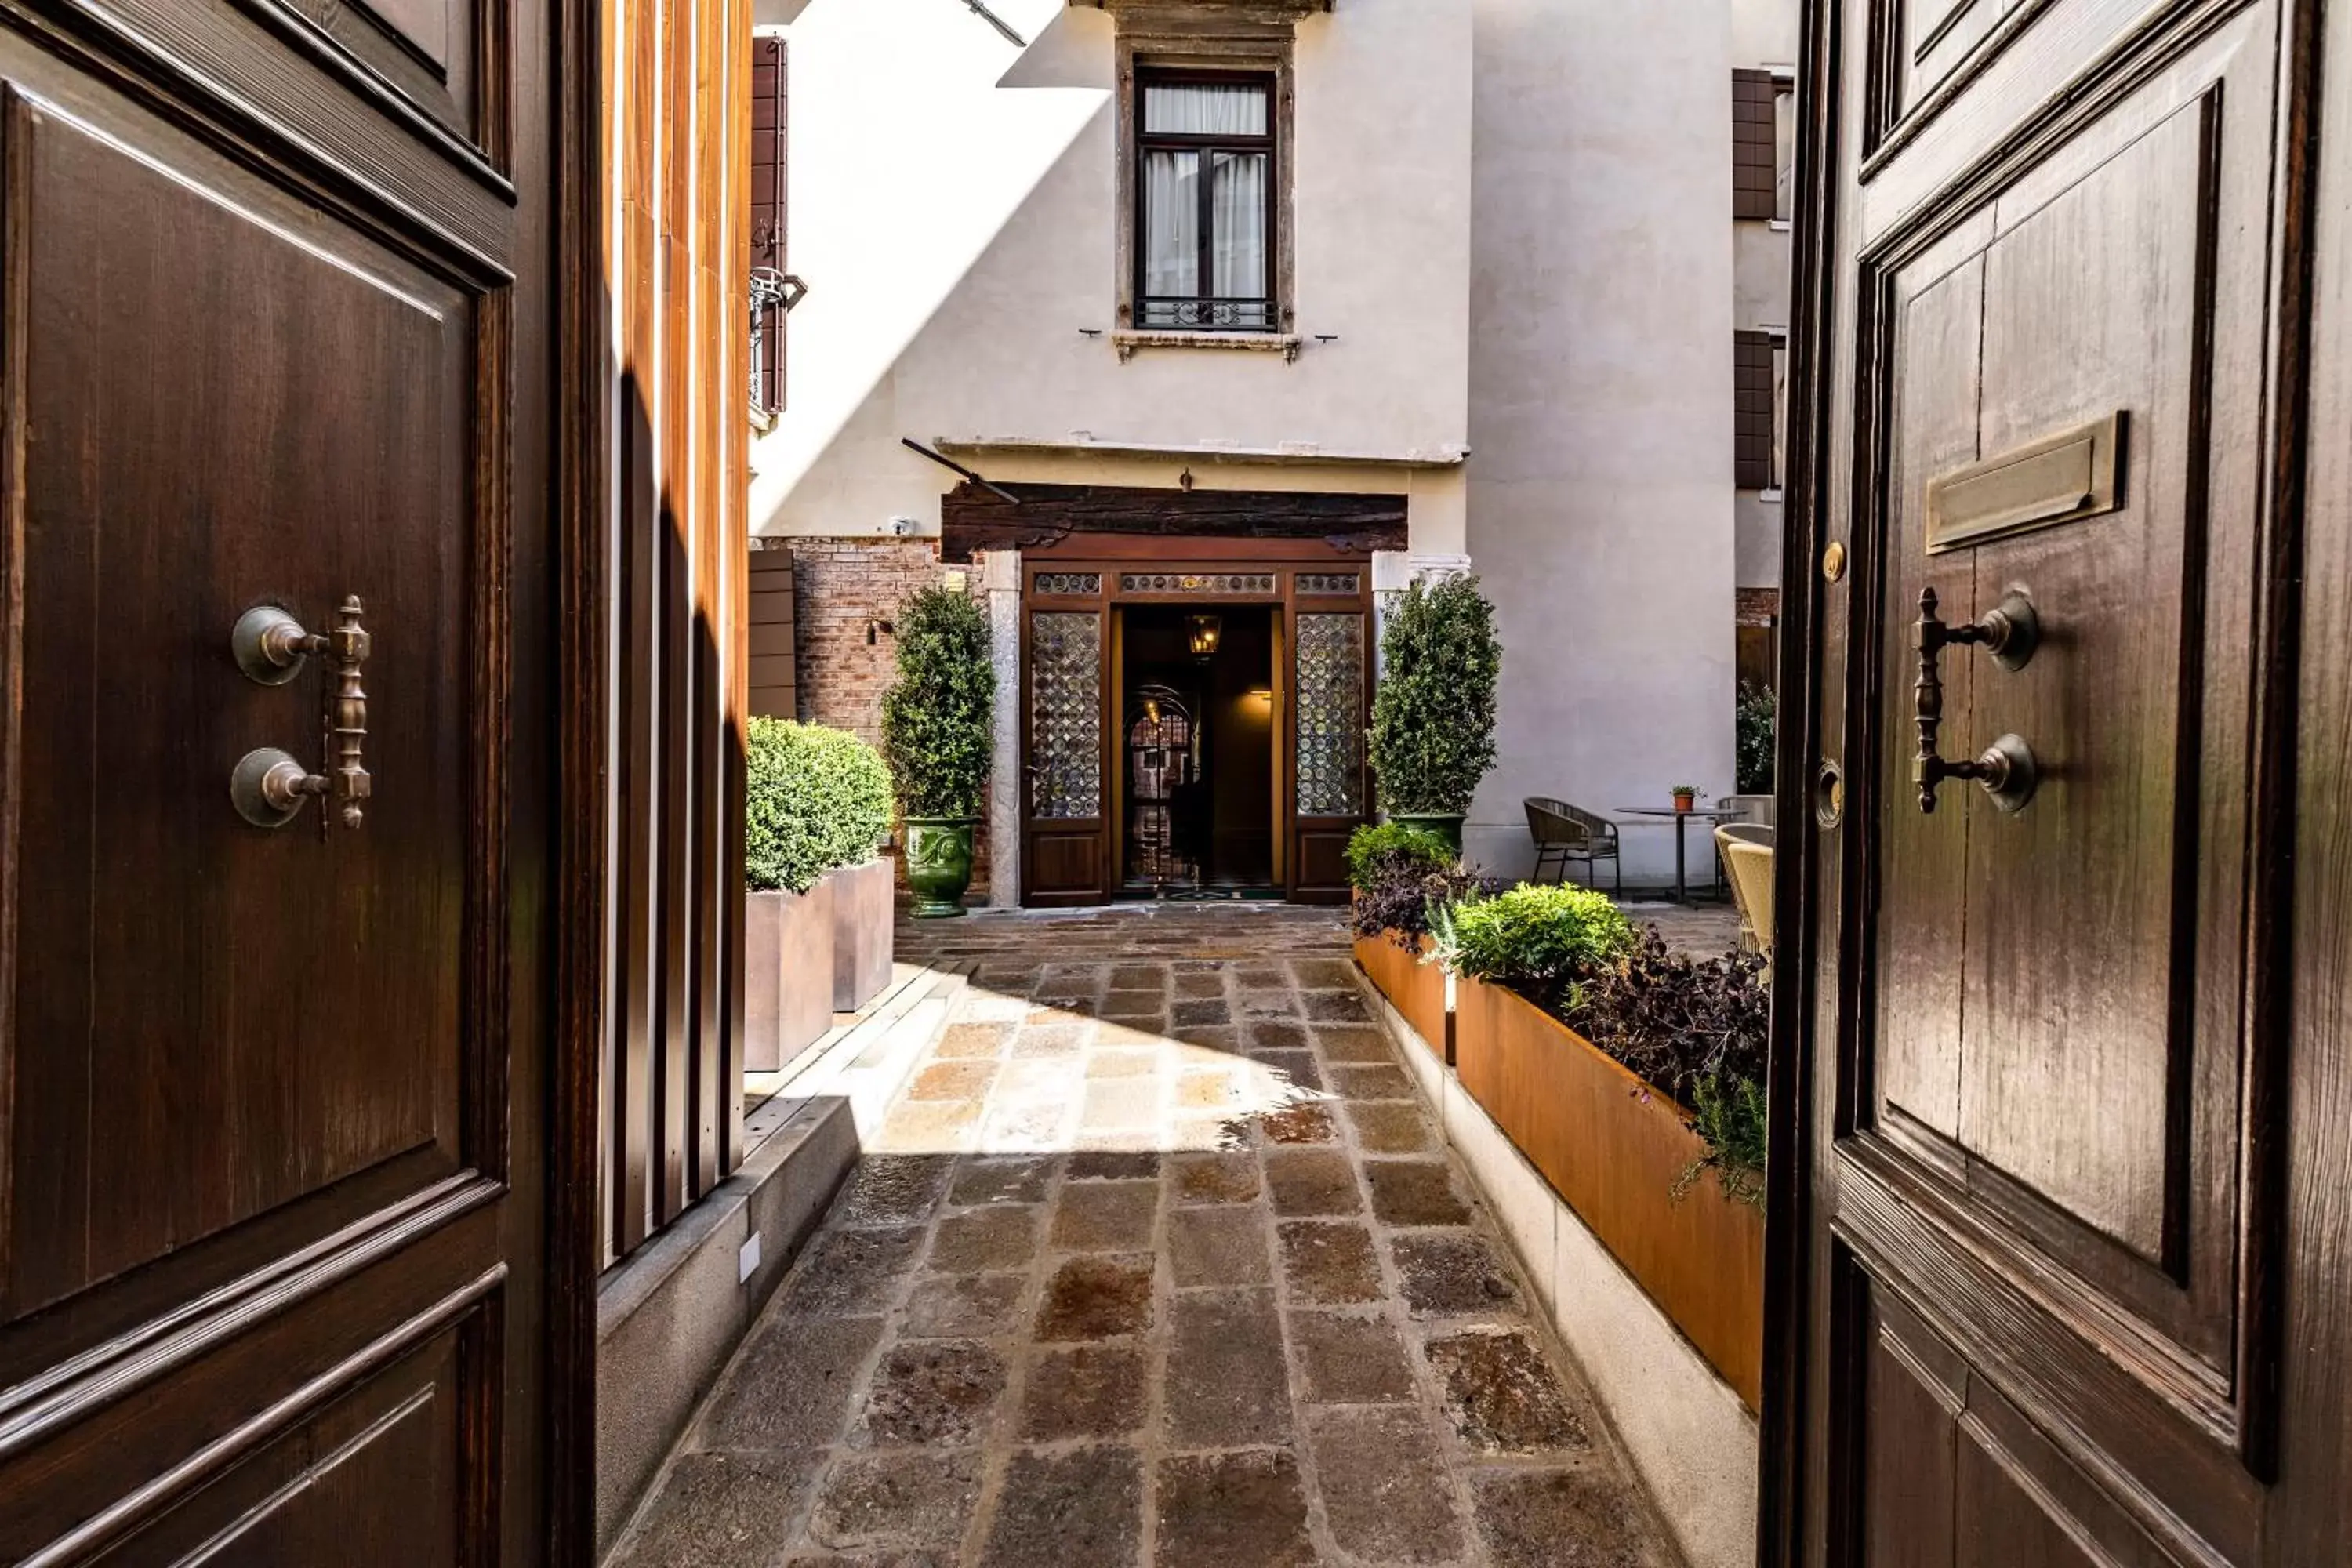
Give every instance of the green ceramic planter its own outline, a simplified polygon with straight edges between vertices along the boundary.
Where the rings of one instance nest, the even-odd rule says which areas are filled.
[[[912,913],[919,919],[952,918],[966,914],[962,900],[972,878],[974,818],[906,818],[906,871],[908,883],[916,897]]]
[[[1428,833],[1441,839],[1458,856],[1462,851],[1465,814],[1412,813],[1391,811],[1387,815],[1391,822]]]

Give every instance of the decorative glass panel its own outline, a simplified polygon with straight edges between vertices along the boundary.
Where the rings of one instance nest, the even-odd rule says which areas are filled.
[[[1296,768],[1297,813],[1306,817],[1344,817],[1362,815],[1365,676],[1365,622],[1360,614],[1304,614],[1297,617],[1296,703],[1297,731]]]
[[[1041,574],[1034,578],[1034,591],[1040,595],[1057,596],[1094,596],[1101,591],[1101,574],[1095,573]]]
[[[1095,613],[1040,612],[1031,616],[1031,749],[1032,816],[1043,820],[1093,819],[1101,815],[1101,617]]]
[[[1129,573],[1121,575],[1120,591],[1130,594],[1206,596],[1271,595],[1276,592],[1276,578],[1271,574],[1171,574]]]
[[[1301,573],[1295,576],[1296,591],[1303,596],[1355,596],[1360,593],[1360,574],[1354,573],[1328,574],[1314,574]]]

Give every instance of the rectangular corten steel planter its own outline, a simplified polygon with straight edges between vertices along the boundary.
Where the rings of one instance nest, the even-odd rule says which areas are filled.
[[[830,1029],[835,983],[834,886],[832,873],[803,893],[751,890],[746,897],[745,956],[745,1069],[751,1071],[772,1071]]]
[[[888,986],[892,975],[895,869],[889,858],[877,857],[861,864],[836,868],[824,879],[833,885],[835,940],[833,1007],[835,1012],[855,1012]]]
[[[1399,947],[1391,934],[1375,938],[1358,937],[1353,947],[1357,961],[1375,985],[1419,1035],[1430,1050],[1446,1063],[1453,1061],[1452,1024],[1446,1000],[1446,976],[1440,966],[1420,961],[1430,946],[1430,938],[1422,936],[1416,952]]]
[[[1676,1104],[1543,1010],[1505,988],[1463,977],[1455,992],[1455,1067],[1461,1083],[1749,1407],[1759,1408],[1764,1219],[1759,1207],[1727,1198],[1709,1171],[1677,1203],[1672,1188],[1706,1148]]]

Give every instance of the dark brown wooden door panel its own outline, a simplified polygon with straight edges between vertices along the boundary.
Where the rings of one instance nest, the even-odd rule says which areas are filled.
[[[418,1183],[458,1169],[467,776],[462,733],[446,721],[467,709],[471,302],[346,235],[297,229],[284,202],[152,143],[138,148],[17,96],[2,129],[17,177],[5,334],[19,345],[25,429],[20,878],[44,896],[17,930],[14,1094],[4,1321],[32,1311],[418,1148],[437,1150]],[[364,830],[320,836],[317,809],[291,828],[257,830],[230,809],[226,780],[244,752],[269,744],[320,761],[320,662],[284,687],[252,683],[230,661],[226,629],[253,604],[276,603],[319,628],[356,594],[376,639],[365,673],[374,789]],[[273,940],[256,915],[275,906],[296,911],[324,941]],[[72,1039],[79,1053],[25,1048]]]
[[[2269,1454],[2267,1387],[2281,1350],[2263,1299],[2283,1217],[2242,1107],[2275,1047],[2254,999],[2266,912],[2258,900],[2259,698],[2282,649],[2266,615],[2274,510],[2263,456],[2278,405],[2279,152],[2281,5],[2120,5],[2106,0],[1854,0],[1835,8],[1848,40],[1831,172],[1832,336],[1816,340],[1830,410],[1811,469],[1822,534],[1850,549],[1854,570],[1821,589],[1819,754],[1845,764],[1844,813],[1827,807],[1809,942],[1823,1003],[1811,1095],[1826,1140],[1814,1171],[1811,1429],[1801,1463],[1817,1468],[1807,1561],[1912,1564],[2260,1563]],[[2032,747],[2041,783],[2021,811],[1958,779],[1921,805],[1922,597],[1954,628],[2022,599],[2042,634],[2021,666],[1966,644],[1941,647],[1938,755],[1958,762],[2013,735]]]
[[[545,116],[545,79],[491,80],[510,36],[547,41],[540,5],[407,0],[319,15],[398,44],[400,79],[275,6],[130,4],[121,31],[79,33],[0,11],[0,1562],[440,1563],[483,1562],[546,1538],[541,1187],[548,1061],[543,893],[555,713],[550,588],[547,539],[550,149],[535,132],[509,184],[467,142],[493,108]],[[252,826],[231,802],[231,770],[257,747],[328,773],[332,674],[318,652],[278,686],[249,679],[231,654],[239,615],[267,604],[324,633],[352,597],[367,632],[363,819],[311,800],[289,826]],[[425,81],[462,111],[419,120]]]

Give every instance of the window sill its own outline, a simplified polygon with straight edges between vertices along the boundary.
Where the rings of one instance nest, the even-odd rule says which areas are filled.
[[[1113,331],[1110,338],[1123,363],[1142,349],[1211,350],[1283,353],[1286,361],[1295,363],[1304,342],[1298,334],[1248,331],[1203,331],[1171,330],[1119,330]]]

